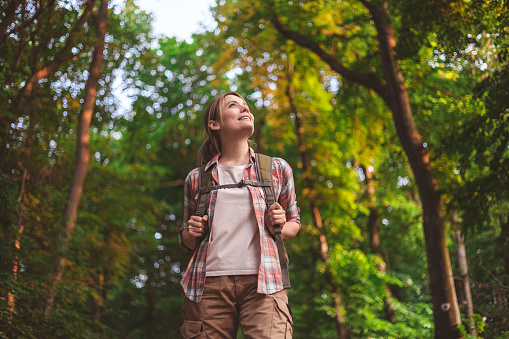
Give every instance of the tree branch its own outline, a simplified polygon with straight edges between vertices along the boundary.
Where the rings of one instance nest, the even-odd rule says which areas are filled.
[[[301,46],[307,48],[317,55],[335,71],[349,81],[365,86],[375,91],[380,96],[385,99],[387,95],[385,87],[382,82],[377,79],[373,76],[369,75],[353,70],[347,68],[342,64],[332,55],[328,53],[317,43],[310,38],[287,28],[282,24],[278,17],[276,17],[271,20],[276,30],[286,38],[294,41]]]
[[[476,265],[487,272],[499,285],[499,287],[506,288],[504,289],[509,289],[509,288],[504,286],[496,276],[489,270],[480,263],[473,263]]]
[[[348,41],[352,39],[365,39],[372,38],[372,36],[366,35],[365,34],[359,35],[352,35],[348,36],[343,34],[337,33],[327,30],[326,31],[325,29],[321,31],[322,34],[333,39],[336,39],[340,41]]]
[[[185,180],[181,178],[170,182],[161,182],[161,187],[172,187],[179,186],[184,184]]]
[[[72,60],[75,56],[70,51],[73,46],[77,36],[81,31],[82,27],[92,13],[95,1],[91,0],[87,0],[84,11],[77,23],[69,34],[68,38],[65,44],[53,60],[41,68],[34,71],[20,92],[17,102],[16,109],[20,111],[25,101],[31,94],[36,83],[40,80],[47,77],[57,71],[60,66],[68,60]]]
[[[428,84],[429,88],[442,92],[446,95],[451,97],[457,100],[462,100],[463,98],[459,95],[456,94],[449,90],[430,84]]]
[[[14,1],[13,1],[8,5],[8,9],[4,12],[4,17],[2,21],[0,23],[0,42],[5,42],[7,35],[8,37],[7,30],[7,29],[14,19],[16,10],[20,5],[23,6],[22,4]],[[0,46],[1,48],[1,43]]]
[[[42,6],[38,8],[34,15],[22,23],[18,26],[15,26],[12,30],[5,33],[4,32],[4,37],[0,35],[0,39],[2,39],[10,35],[11,34],[19,32],[19,31],[24,29],[30,25],[37,19],[38,19],[41,14],[54,7],[56,2],[56,0],[51,0],[44,6]]]

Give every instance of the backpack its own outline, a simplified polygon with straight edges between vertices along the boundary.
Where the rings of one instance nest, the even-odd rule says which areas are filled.
[[[261,181],[241,180],[238,184],[212,185],[212,167],[205,171],[206,165],[202,165],[199,170],[199,195],[196,215],[202,218],[205,214],[207,198],[209,193],[214,190],[232,188],[240,188],[248,185],[263,188],[267,210],[275,203],[275,197],[271,167],[272,165],[272,158],[263,154],[255,153],[256,165]],[[286,253],[284,246],[280,225],[273,225],[274,237],[276,242],[281,269],[283,284],[284,289],[290,288],[290,283],[288,271],[288,265]],[[201,241],[197,241],[197,248],[198,246]]]

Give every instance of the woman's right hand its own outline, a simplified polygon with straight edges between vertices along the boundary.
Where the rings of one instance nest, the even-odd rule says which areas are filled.
[[[207,233],[208,229],[208,215],[204,215],[203,217],[195,216],[191,216],[187,224],[188,224],[188,231],[190,235],[196,238],[202,237]]]

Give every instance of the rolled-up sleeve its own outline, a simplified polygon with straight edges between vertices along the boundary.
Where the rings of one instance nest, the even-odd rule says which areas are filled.
[[[296,222],[300,225],[300,210],[297,205],[295,186],[292,169],[290,165],[283,159],[279,158],[273,158],[276,162],[276,169],[277,175],[279,179],[280,192],[279,193],[278,202],[286,212],[286,217],[287,221],[292,221]]]
[[[188,226],[188,222],[191,216],[196,214],[196,201],[195,196],[196,188],[198,184],[197,182],[199,174],[198,173],[198,169],[195,169],[189,173],[185,180],[184,185],[184,201],[183,212],[184,212],[182,225],[179,231],[179,242],[180,246],[189,250],[192,250],[185,245],[182,240],[182,233]]]

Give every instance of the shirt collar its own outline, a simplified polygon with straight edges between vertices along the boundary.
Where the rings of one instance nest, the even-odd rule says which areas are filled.
[[[219,159],[221,155],[221,153],[219,153],[213,157],[207,164],[205,168],[205,171],[208,171],[210,167],[215,166],[218,162]],[[249,148],[250,160],[250,164],[254,164],[255,162],[256,156],[254,151],[250,146]]]

